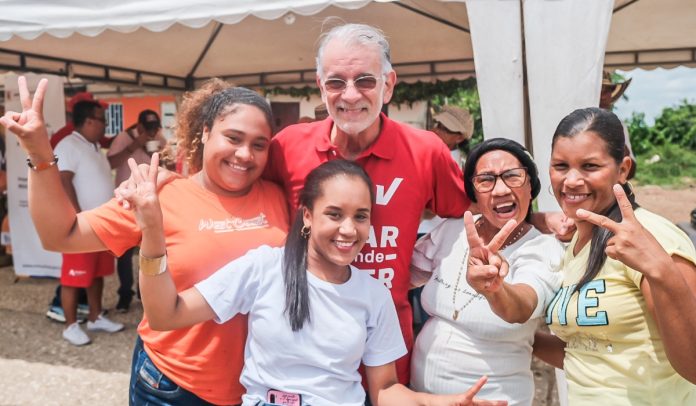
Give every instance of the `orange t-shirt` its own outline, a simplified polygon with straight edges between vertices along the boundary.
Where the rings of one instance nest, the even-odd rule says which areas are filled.
[[[207,277],[226,264],[260,245],[281,246],[284,242],[288,228],[287,204],[282,191],[274,184],[264,181],[256,182],[249,193],[242,197],[226,197],[209,192],[190,179],[177,179],[164,186],[159,193],[163,214],[169,270],[178,291],[186,290]],[[218,324],[211,320],[191,327],[167,332],[152,331],[145,316],[137,329],[146,351],[159,370],[180,386],[209,402],[217,404],[239,404],[244,390],[239,381],[244,359],[244,349],[247,333],[247,315],[238,315],[226,323]],[[119,255],[131,247],[139,245],[141,236],[132,212],[122,209],[113,199],[101,207],[85,212],[89,224],[108,249]]]

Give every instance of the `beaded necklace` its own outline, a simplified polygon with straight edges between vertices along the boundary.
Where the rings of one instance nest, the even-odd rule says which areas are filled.
[[[459,308],[456,308],[456,299],[458,288],[462,273],[464,272],[465,267],[468,256],[469,247],[463,256],[453,290],[452,301],[454,309],[452,317],[455,321],[457,320],[461,311],[473,302],[477,298],[481,297],[481,294],[477,293],[473,296]],[[527,225],[523,223],[518,229],[517,233],[500,248],[501,251],[519,240],[528,230]],[[483,223],[482,217],[475,223],[478,230]]]

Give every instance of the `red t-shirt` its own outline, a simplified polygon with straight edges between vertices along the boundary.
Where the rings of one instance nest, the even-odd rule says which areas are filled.
[[[283,245],[287,232],[288,219],[287,208],[283,194],[278,186],[266,181],[257,181],[248,194],[240,197],[226,197],[209,192],[190,179],[177,179],[163,186],[159,196],[162,208],[169,270],[178,292],[189,288],[248,251],[263,244],[278,247]],[[207,401],[216,404],[239,404],[245,391],[239,380],[244,362],[244,350],[247,334],[247,315],[239,315],[224,324],[219,324],[211,320],[191,327],[165,332],[155,331],[150,328],[145,316],[137,329],[146,351],[158,369],[180,386]],[[85,213],[89,224],[108,249],[119,255],[129,248],[140,244],[141,234],[131,212],[123,209],[112,199],[104,205]]]
[[[399,316],[402,331],[409,353],[397,362],[397,372],[401,383],[408,383],[410,372],[410,353],[413,343],[412,314],[408,296],[410,284],[409,266],[422,212],[426,207],[441,217],[461,217],[470,203],[465,194],[461,170],[453,160],[445,144],[433,133],[408,126],[391,120],[382,113],[382,126],[380,134],[373,144],[355,160],[370,176],[375,186],[376,201],[372,213],[372,224],[368,241],[353,264],[358,268],[368,272],[389,287]],[[309,172],[322,163],[332,159],[341,159],[340,152],[329,142],[333,121],[329,118],[323,121],[290,126],[281,131],[271,142],[269,158],[264,177],[281,185],[284,189],[294,215],[298,204],[299,193]]]

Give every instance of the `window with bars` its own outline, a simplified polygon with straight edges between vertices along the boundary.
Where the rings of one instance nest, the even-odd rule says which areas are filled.
[[[108,136],[114,136],[120,133],[123,129],[123,103],[110,103],[106,111],[106,117],[107,121],[106,134]]]

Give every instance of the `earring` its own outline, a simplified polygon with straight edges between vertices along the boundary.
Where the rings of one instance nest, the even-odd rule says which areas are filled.
[[[304,225],[300,231],[300,236],[304,239],[308,239],[311,233],[311,231],[310,227]]]
[[[550,195],[555,197],[554,193],[552,189],[552,185],[549,184],[548,187],[548,192]]]
[[[625,184],[627,186],[628,190],[627,196],[631,196],[634,195],[634,190],[633,186],[630,181],[627,180]]]

